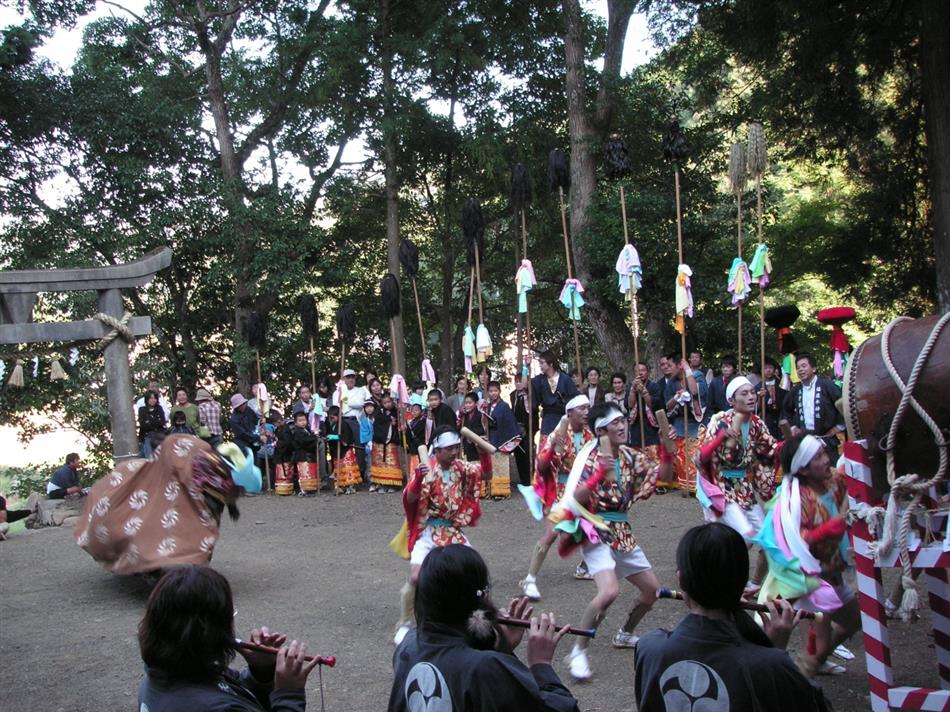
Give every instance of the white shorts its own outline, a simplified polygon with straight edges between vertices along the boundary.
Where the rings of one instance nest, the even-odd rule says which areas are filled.
[[[432,527],[427,526],[416,541],[411,552],[410,561],[410,565],[421,565],[429,552],[433,549],[437,547],[432,538]],[[463,533],[464,542],[461,542],[466,546],[470,546],[470,543]]]
[[[843,606],[855,599],[855,593],[848,583],[842,580],[840,584],[835,585],[828,582],[832,587],[840,600]],[[797,610],[803,610],[815,612],[820,610],[805,598],[800,598],[793,603],[793,608]]]
[[[602,543],[593,544],[586,540],[582,547],[583,557],[589,572],[592,576],[602,571],[615,570],[617,578],[626,578],[631,575],[638,574],[651,569],[651,565],[639,545],[635,546],[632,551],[624,552],[612,549],[609,545]]]
[[[725,513],[718,519],[714,512],[703,507],[704,519],[708,522],[720,521],[736,531],[745,539],[746,543],[751,543],[751,539],[757,535],[764,523],[765,516],[762,506],[757,503],[747,510],[734,503],[726,503]]]

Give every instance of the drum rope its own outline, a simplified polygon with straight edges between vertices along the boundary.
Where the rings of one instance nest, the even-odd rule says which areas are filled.
[[[901,399],[890,426],[885,442],[880,447],[885,450],[887,475],[891,490],[888,506],[889,514],[897,508],[899,499],[911,497],[911,501],[903,510],[897,536],[904,592],[899,611],[902,618],[907,619],[919,606],[919,597],[913,577],[908,545],[908,538],[912,519],[919,509],[924,495],[930,488],[943,481],[946,474],[948,459],[946,439],[939,426],[913,396],[918,378],[944,328],[950,319],[950,312],[943,315],[933,327],[915,362],[906,384],[902,379],[890,356],[890,336],[896,324],[910,319],[901,316],[891,321],[884,330],[881,340],[882,359],[892,379],[901,390]],[[896,475],[896,441],[898,429],[909,404],[931,430],[938,449],[939,463],[936,473],[931,479],[924,481],[916,474]],[[881,543],[890,538],[891,531],[884,531]]]

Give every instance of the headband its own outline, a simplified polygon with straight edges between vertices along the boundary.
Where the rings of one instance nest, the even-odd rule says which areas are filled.
[[[727,400],[731,400],[737,390],[746,385],[752,385],[750,381],[744,376],[737,376],[732,379],[726,387],[725,394]]]
[[[822,442],[817,438],[811,435],[806,435],[802,440],[792,459],[790,467],[790,474],[795,475],[802,469],[807,466],[823,447]]]
[[[460,437],[457,433],[449,431],[441,433],[433,442],[432,445],[434,449],[439,449],[451,447],[461,443]]]
[[[594,426],[595,431],[608,425],[618,419],[624,417],[622,412],[614,408],[610,408],[607,413],[607,414],[596,420]]]
[[[564,410],[569,411],[575,408],[585,406],[590,406],[590,402],[587,396],[581,395],[573,397],[566,405]]]

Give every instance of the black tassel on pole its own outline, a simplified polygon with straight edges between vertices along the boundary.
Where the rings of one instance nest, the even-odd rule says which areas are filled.
[[[387,319],[393,319],[399,316],[401,311],[400,302],[400,288],[398,280],[392,273],[387,273],[382,280],[380,285],[381,301],[383,313]]]
[[[473,198],[469,198],[464,202],[462,210],[462,227],[466,245],[469,265],[475,266],[476,262],[476,249],[479,262],[484,256],[484,234],[485,226],[479,201]]]
[[[627,148],[624,142],[618,138],[613,138],[605,144],[604,154],[605,170],[607,178],[611,180],[617,180],[629,176],[632,172],[632,166]]]
[[[303,294],[299,301],[299,310],[302,328],[305,337],[311,339],[316,337],[318,329],[318,316],[315,298],[309,294]]]
[[[524,164],[519,162],[513,166],[511,176],[511,205],[515,214],[525,210],[532,200],[532,188],[529,174],[527,169]]]
[[[408,239],[403,239],[400,243],[398,252],[399,260],[405,275],[411,278],[415,278],[419,270],[419,254],[418,249],[414,243]]]
[[[560,149],[554,149],[549,153],[548,160],[548,170],[549,186],[552,191],[556,191],[560,188],[564,191],[568,190],[570,186],[570,173],[565,153]]]
[[[667,127],[667,131],[663,139],[662,144],[663,154],[665,159],[675,163],[680,162],[688,156],[690,147],[678,119],[672,118]]]
[[[249,347],[257,351],[263,350],[266,345],[266,320],[258,311],[250,311],[243,323],[243,335]]]
[[[355,309],[351,303],[345,303],[337,310],[336,321],[338,338],[345,344],[350,343],[354,340],[356,336]]]

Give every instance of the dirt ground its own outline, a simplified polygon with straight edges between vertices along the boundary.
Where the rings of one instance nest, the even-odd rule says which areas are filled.
[[[338,657],[336,668],[323,670],[326,710],[362,712],[386,708],[391,681],[392,632],[398,609],[398,592],[409,566],[390,552],[386,544],[401,525],[399,495],[360,494],[340,497],[323,494],[311,499],[262,496],[242,500],[240,521],[224,523],[212,565],[229,578],[234,590],[237,630],[246,637],[252,627],[264,624],[305,641],[318,653]],[[0,545],[0,632],[2,709],[13,711],[133,710],[142,669],[135,634],[148,591],[142,583],[109,575],[72,542],[71,531],[62,528],[19,533]],[[485,504],[481,525],[470,531],[472,542],[488,562],[496,604],[514,595],[542,526],[530,518],[520,497]],[[614,650],[609,642],[634,600],[634,589],[624,583],[619,601],[612,607],[589,651],[595,679],[586,684],[571,683],[560,657],[569,651],[568,640],[561,644],[555,666],[579,700],[582,711],[634,711],[632,650]],[[665,586],[674,584],[674,550],[683,531],[702,520],[698,504],[671,493],[637,505],[633,512],[634,531]],[[937,685],[929,611],[923,611],[919,623],[891,625],[896,680],[903,684]],[[559,621],[576,623],[594,590],[591,582],[576,581],[571,575],[575,562],[561,559],[552,551],[540,576],[541,608],[554,611]],[[859,635],[850,646],[858,656],[841,678],[821,678],[825,689],[837,710],[866,710],[869,706],[863,649]],[[660,601],[641,625],[641,631],[674,626],[684,612],[681,602]],[[308,686],[310,709],[319,709],[319,680],[314,672]]]

